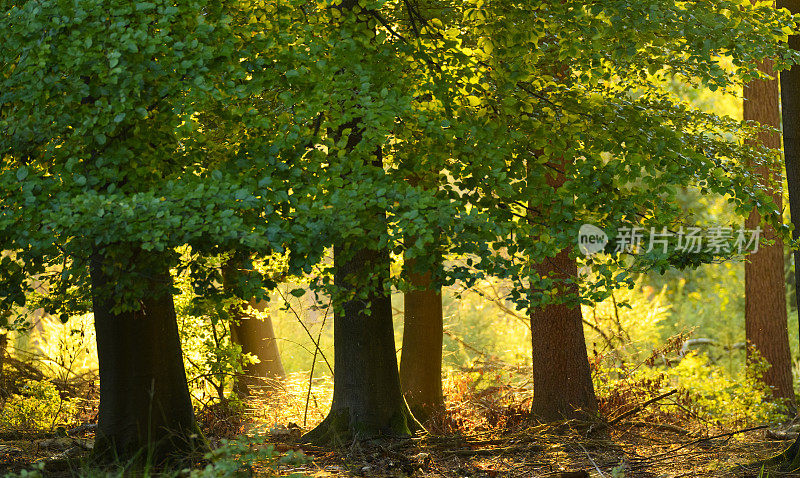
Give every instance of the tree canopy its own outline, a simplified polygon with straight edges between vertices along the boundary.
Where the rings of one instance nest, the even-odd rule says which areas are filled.
[[[156,303],[153,288],[160,284],[165,296],[172,293],[172,275],[188,274],[197,294],[265,299],[281,275],[302,277],[334,297],[334,308],[347,310],[367,321],[371,303],[386,299],[392,287],[408,290],[411,273],[431,272],[431,287],[458,283],[470,287],[485,276],[511,281],[508,297],[520,311],[555,305],[600,302],[634,270],[694,266],[732,255],[730,249],[648,250],[634,256],[612,244],[634,228],[662,233],[670,244],[700,210],[676,199],[688,188],[726,197],[743,217],[755,208],[784,235],[788,232],[766,186],[752,174],[753,165],[776,165],[780,155],[751,142],[759,127],[699,109],[674,95],[673,82],[735,93],[751,79],[762,77],[758,62],[773,58],[777,70],[786,69],[800,58],[784,44],[798,19],[764,1],[668,2],[649,0],[546,1],[280,0],[99,1],[30,0],[22,2],[0,1],[0,66],[0,309],[33,304],[62,317],[107,303],[103,321],[150,307],[166,309],[165,324],[175,322],[171,300]],[[602,255],[583,257],[580,276],[536,267],[560,254],[579,255],[575,239],[586,224],[602,228],[612,239]],[[236,280],[225,288],[214,256],[243,258]],[[414,266],[392,276],[382,261],[391,255]],[[384,343],[385,363],[395,368],[390,326]],[[249,263],[280,263],[281,274]],[[337,251],[333,265],[325,259],[329,251]],[[358,261],[376,263],[375,267],[354,267]]]
[[[51,293],[79,291],[88,252],[128,245],[161,252],[187,245],[199,253],[243,249],[263,255],[291,250],[293,273],[307,272],[333,241],[332,230],[414,254],[436,240],[442,252],[468,256],[469,267],[451,266],[437,277],[445,283],[486,274],[515,278],[519,307],[550,300],[546,280],[530,296],[523,285],[537,280],[529,265],[573,243],[580,225],[587,222],[611,230],[622,226],[673,227],[688,215],[674,204],[675,193],[689,184],[730,197],[742,211],[757,203],[766,217],[776,217],[770,201],[749,177],[742,163],[772,161],[775,155],[742,144],[752,128],[727,118],[700,112],[669,95],[670,78],[732,91],[757,74],[756,60],[771,56],[782,69],[797,58],[781,45],[792,25],[788,16],[764,3],[737,2],[519,2],[480,1],[463,3],[361,2],[352,15],[327,5],[296,1],[252,2],[84,2],[77,6],[62,1],[5,3],[2,28],[10,33],[2,48],[2,215],[3,249],[15,253],[4,258],[3,300],[22,302],[20,267],[29,277],[58,268]],[[363,217],[374,205],[388,211],[389,232],[374,232]],[[346,155],[342,148],[342,126],[361,130],[362,141]],[[540,193],[548,175],[562,173],[568,178],[555,197]],[[712,257],[663,257],[653,253],[649,264],[697,263]],[[369,156],[381,146],[385,165],[382,171],[369,168]],[[81,302],[60,297],[49,302],[51,310]],[[367,35],[356,25],[361,17],[375,33]],[[416,238],[416,244],[404,244],[403,236]],[[599,273],[610,264],[593,263]]]

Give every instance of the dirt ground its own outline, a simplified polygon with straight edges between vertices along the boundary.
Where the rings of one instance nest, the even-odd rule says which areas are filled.
[[[390,444],[354,444],[348,449],[335,453],[307,448],[303,450],[315,460],[308,465],[282,472],[301,472],[314,477],[355,477],[359,476],[452,478],[537,477],[568,478],[595,477],[627,478],[732,477],[742,478],[759,476],[760,467],[748,465],[767,458],[785,449],[792,442],[767,440],[763,429],[711,439],[696,438],[643,423],[634,423],[619,426],[601,437],[590,438],[575,430],[558,430],[534,428],[503,437],[431,437]],[[800,476],[800,474],[772,472],[770,476]]]
[[[757,477],[762,472],[758,466],[748,465],[776,454],[792,442],[766,439],[764,428],[748,431],[734,430],[717,437],[699,437],[677,426],[631,421],[617,424],[611,429],[595,431],[569,423],[553,426],[520,427],[516,432],[503,435],[484,433],[470,435],[428,436],[405,440],[354,442],[347,448],[332,450],[297,444],[293,433],[269,439],[278,451],[300,450],[311,460],[304,464],[280,466],[277,471],[282,477],[297,473],[313,477],[383,477],[446,478],[542,477],[561,478],[606,477],[612,478]],[[90,452],[93,432],[89,426],[85,431],[58,438],[42,435],[0,437],[0,475],[29,468],[37,461],[45,461],[45,476],[73,476]],[[273,470],[256,468],[244,471],[243,476],[271,476]],[[800,472],[792,473],[772,471],[769,476],[800,476]]]
[[[255,396],[235,411],[212,401],[198,410],[198,422],[213,449],[236,436],[268,437],[262,444],[246,445],[254,448],[273,446],[277,452],[302,451],[307,459],[270,467],[258,465],[228,476],[285,476],[294,474],[313,477],[514,478],[518,477],[581,478],[640,478],[800,476],[800,472],[768,472],[754,463],[768,458],[789,447],[800,425],[795,425],[794,434],[746,424],[725,427],[691,413],[687,396],[674,390],[666,392],[644,388],[625,391],[616,401],[601,400],[601,414],[617,418],[592,423],[575,421],[552,424],[537,424],[529,417],[531,390],[524,386],[499,385],[477,388],[477,381],[462,374],[446,382],[448,399],[442,421],[429,427],[429,434],[411,439],[357,442],[336,450],[298,444],[298,438],[325,418],[332,393],[332,379],[315,380],[311,389],[307,376],[300,376]],[[109,475],[85,467],[93,445],[98,399],[96,388],[84,395],[74,424],[62,430],[35,433],[22,430],[6,433],[0,429],[0,476],[44,464],[44,475],[56,477],[85,476],[100,477]],[[200,457],[190,466],[197,471],[209,464]],[[178,477],[189,474],[174,471],[161,476]],[[134,478],[142,473],[125,473]],[[519,376],[529,377],[525,369]]]

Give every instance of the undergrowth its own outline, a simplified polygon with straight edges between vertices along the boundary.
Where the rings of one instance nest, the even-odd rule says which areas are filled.
[[[0,411],[0,431],[7,433],[17,433],[51,431],[60,424],[72,421],[75,408],[73,401],[62,396],[54,384],[48,381],[27,381],[18,393],[12,394],[7,400]]]

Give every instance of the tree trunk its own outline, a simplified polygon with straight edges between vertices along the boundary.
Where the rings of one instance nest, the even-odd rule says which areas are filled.
[[[241,346],[241,352],[253,355],[259,362],[243,364],[243,372],[235,378],[234,391],[239,397],[245,397],[251,395],[253,387],[264,387],[271,390],[276,384],[276,379],[281,380],[285,378],[285,374],[276,340],[272,322],[270,316],[262,319],[247,315],[240,307],[235,307],[232,312],[233,316],[230,325],[231,341]],[[237,279],[238,270],[244,257],[236,255],[223,266],[223,287],[230,292]],[[266,310],[268,302],[250,300],[249,305],[260,312]]]
[[[250,395],[253,387],[264,387],[268,389],[274,388],[277,381],[285,379],[285,374],[277,344],[271,318],[268,316],[263,319],[249,316],[244,313],[230,323],[231,340],[242,347],[242,352],[251,354],[258,359],[258,363],[244,363],[242,375],[237,378],[234,390],[241,397]],[[251,301],[249,305],[262,313],[267,307],[267,303],[263,301],[259,302]]]
[[[795,240],[800,234],[800,93],[800,67],[794,65],[791,69],[782,71],[780,75],[781,91],[781,105],[783,132],[784,155],[787,178],[787,183],[792,221],[795,226],[793,233]],[[778,458],[792,468],[800,468],[800,436],[794,444]],[[800,14],[800,0],[778,0],[777,8],[786,8],[793,14]],[[800,290],[800,251],[794,250],[795,266],[795,284],[796,290]],[[795,50],[800,50],[800,35],[789,35],[789,46]],[[800,319],[800,307],[798,313]]]
[[[6,350],[7,348],[8,336],[6,332],[2,332],[0,335],[0,400],[5,399],[9,395],[5,377],[4,367]]]
[[[395,349],[392,320],[391,295],[383,286],[389,277],[390,256],[387,249],[377,251],[349,243],[334,247],[334,280],[337,290],[349,297],[334,313],[334,345],[335,363],[333,400],[329,414],[323,422],[303,437],[303,441],[321,444],[343,445],[354,439],[368,439],[378,437],[408,437],[415,427],[415,420],[411,414],[401,392]],[[358,293],[367,289],[367,298],[359,298]]]
[[[404,293],[404,318],[403,345],[400,363],[400,379],[403,393],[414,416],[422,422],[426,422],[444,409],[441,373],[442,363],[443,331],[442,297],[440,288],[431,288],[431,273],[413,271],[416,260],[410,259],[405,262],[410,283],[414,290]]]
[[[184,367],[171,289],[172,279],[167,265],[155,254],[140,251],[136,256],[137,269],[145,272],[137,279],[144,289],[138,301],[141,310],[115,313],[114,308],[118,302],[112,294],[119,279],[129,273],[123,265],[106,263],[103,257],[96,255],[92,257],[90,267],[100,378],[100,399],[95,453],[104,458],[123,460],[134,458],[161,461],[175,454],[191,450],[196,429]]]
[[[559,304],[534,309],[531,314],[532,354],[534,393],[532,407],[532,413],[541,420],[550,421],[573,418],[584,418],[597,412],[597,404],[590,372],[582,322],[582,313],[579,305]],[[569,256],[569,250],[563,250],[554,257],[535,267],[540,275],[562,279],[577,277],[577,262]],[[572,285],[567,291],[576,295],[578,289]]]
[[[788,334],[784,269],[783,241],[775,235],[773,228],[767,227],[763,235],[774,240],[774,245],[760,246],[757,253],[751,254],[745,264],[745,317],[746,339],[770,365],[763,377],[764,383],[772,388],[774,397],[788,400],[790,409],[794,408],[794,395]],[[776,128],[780,127],[778,80],[756,80],[744,86],[744,119],[755,121]],[[762,184],[782,184],[780,172],[775,172],[763,165],[753,169],[761,179]],[[760,134],[758,142],[766,147],[778,149],[781,145],[779,133]],[[760,224],[760,215],[754,209],[745,222],[746,229],[754,229]],[[782,208],[782,192],[780,186],[772,196],[778,208]],[[772,76],[772,61],[765,61],[761,68],[766,73]],[[748,348],[748,361],[752,355]]]
[[[375,232],[386,234],[388,227],[385,209],[375,206],[365,212],[366,219],[373,219],[377,224],[365,220],[364,229],[371,232],[372,239],[360,237],[348,239],[339,238],[334,245],[334,283],[336,296],[334,301],[334,389],[331,409],[325,420],[303,437],[302,441],[323,444],[343,445],[354,439],[367,439],[379,437],[407,437],[420,426],[411,413],[401,391],[394,338],[391,296],[388,286],[391,262],[389,244],[378,246]],[[352,153],[363,139],[362,119],[357,117],[341,125],[332,133],[336,144],[347,131],[345,153]],[[378,144],[371,164],[377,172],[383,172],[382,148]],[[359,8],[357,0],[343,0],[335,7],[347,12]],[[374,35],[374,30],[359,19],[368,35]],[[343,179],[348,180],[348,172],[343,172]]]
[[[534,391],[531,413],[541,420],[548,421],[576,418],[585,418],[597,412],[597,403],[590,371],[583,327],[582,312],[579,304],[551,304],[530,311],[531,329],[533,381]],[[566,295],[578,296],[577,284],[566,285],[563,281],[578,278],[577,261],[569,257],[570,248],[565,248],[555,256],[533,266],[540,276],[555,279]],[[558,172],[556,176],[547,176],[547,186],[555,191],[565,183],[566,162],[562,159],[551,165]],[[557,213],[561,203],[553,203],[545,213]],[[531,211],[531,222],[536,220],[535,213]]]

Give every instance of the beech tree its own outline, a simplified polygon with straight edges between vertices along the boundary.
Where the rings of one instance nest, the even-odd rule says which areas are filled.
[[[749,255],[745,264],[745,328],[747,341],[769,365],[763,376],[764,383],[771,387],[775,398],[786,399],[789,411],[794,409],[794,393],[788,331],[788,321],[786,303],[786,290],[784,272],[783,239],[775,234],[774,229],[768,226],[763,235],[773,241],[771,245],[761,245],[757,253]],[[744,98],[743,108],[745,121],[754,121],[777,130],[780,126],[778,78],[755,80],[744,86],[743,94]],[[765,187],[775,190],[771,195],[777,210],[782,210],[782,174],[767,166],[754,167]],[[778,151],[782,145],[777,131],[759,133],[755,141],[768,148]],[[745,227],[752,230],[760,225],[760,216],[757,211],[753,211],[746,220]],[[774,75],[770,61],[765,61],[761,69],[767,75]],[[748,358],[752,349],[748,347]]]
[[[784,159],[791,217],[793,226],[792,238],[795,242],[800,236],[800,228],[798,228],[798,215],[800,211],[800,95],[795,94],[800,86],[800,69],[795,65],[788,69],[780,72],[781,111]],[[800,436],[790,447],[772,460],[782,466],[793,471],[800,468]],[[778,8],[784,8],[795,15],[800,13],[800,2],[793,0],[782,0],[777,2]],[[800,287],[800,271],[797,265],[800,261],[800,250],[795,248],[793,252],[795,264],[795,291]],[[794,30],[788,37],[788,46],[796,52],[800,51],[800,38]]]
[[[239,302],[230,308],[230,340],[241,347],[242,361],[242,373],[235,377],[234,392],[241,397],[252,395],[252,387],[273,388],[276,380],[286,378],[277,344],[271,317],[254,317],[247,313],[248,306],[263,313],[267,308],[267,301],[252,300]],[[228,296],[236,296],[241,269],[251,267],[237,253],[222,266],[223,285]]]
[[[244,364],[242,376],[238,378],[235,389],[242,396],[250,395],[253,386],[269,389],[275,387],[277,381],[286,378],[271,317],[254,317],[242,312],[234,317],[230,327],[231,338],[233,342],[240,345],[242,354],[247,354],[258,361]],[[268,308],[265,301],[256,302],[251,300],[247,305],[263,313]]]
[[[274,71],[274,60],[259,59],[250,49],[267,51],[267,37],[256,36],[239,2],[172,1],[132,2],[93,0],[74,5],[58,1],[1,2],[0,27],[7,39],[0,48],[0,157],[0,249],[14,253],[4,256],[0,282],[0,308],[24,305],[34,276],[49,280],[51,293],[38,305],[67,321],[69,314],[89,309],[94,312],[100,372],[100,405],[95,452],[101,456],[122,459],[155,454],[158,459],[193,446],[197,436],[182,361],[172,297],[172,270],[191,274],[199,293],[204,293],[217,276],[195,260],[183,261],[176,247],[191,248],[195,257],[225,251],[242,250],[263,255],[283,251],[293,235],[288,229],[291,168],[276,157],[282,150],[294,151],[294,140],[287,149],[264,118],[274,113],[264,98],[264,82],[280,86],[286,66]],[[209,143],[199,120],[207,111],[223,111],[222,121],[248,129],[249,139],[241,141],[225,161],[207,162],[218,146]],[[241,296],[261,298],[273,283],[250,270]],[[292,250],[299,259],[305,242],[320,255],[323,248],[310,241],[296,241]]]
[[[480,1],[465,6],[465,41],[474,50],[481,80],[471,87],[477,113],[509,139],[510,152],[504,164],[488,164],[469,190],[484,193],[475,201],[485,209],[498,208],[495,218],[513,224],[514,233],[490,244],[489,249],[506,253],[481,255],[477,268],[516,282],[509,298],[532,313],[534,353],[534,412],[549,420],[595,410],[580,322],[579,304],[601,300],[626,281],[630,271],[693,266],[727,255],[732,251],[680,251],[675,231],[690,222],[694,212],[676,207],[675,192],[684,187],[696,187],[704,194],[727,194],[741,216],[754,206],[773,223],[781,224],[765,189],[757,186],[744,165],[748,161],[774,165],[774,153],[725,141],[723,136],[748,137],[754,133],[735,121],[695,111],[665,90],[666,80],[677,77],[693,85],[734,90],[755,75],[758,60],[773,55],[782,69],[792,56],[777,45],[792,23],[767,6],[743,7],[737,3],[715,5],[713,11],[697,4],[663,3],[592,3],[554,2],[522,6],[501,1]],[[583,259],[580,273],[575,265],[578,230],[585,223],[602,228],[609,237],[608,247]],[[636,230],[647,235],[662,234],[663,248],[634,239]],[[743,38],[773,39],[752,49],[732,46]],[[715,58],[732,57],[737,73],[731,75]],[[489,181],[495,167],[505,173],[505,184]]]
[[[5,363],[5,358],[7,347],[8,340],[8,336],[7,332],[2,332],[0,335],[0,398],[5,398],[8,394],[6,387],[6,380],[5,373],[3,367]]]
[[[444,401],[442,385],[443,314],[441,288],[434,285],[433,274],[431,270],[415,271],[416,262],[412,259],[405,262],[410,289],[404,293],[404,324],[399,374],[403,393],[410,408],[415,417],[424,423],[436,415],[444,412]]]
[[[537,418],[547,421],[554,421],[567,418],[584,418],[592,416],[597,410],[597,403],[591,378],[583,329],[582,312],[579,303],[565,302],[532,309],[530,313],[534,394],[531,411]],[[566,284],[563,289],[556,288],[553,292],[567,297],[578,295],[577,286],[578,268],[576,259],[570,256],[571,249],[560,250],[554,258],[546,258],[534,267],[539,276]],[[555,190],[562,186],[566,179],[562,176],[557,176],[547,184]],[[556,213],[561,205],[554,203],[548,207],[547,213]]]
[[[369,197],[363,212],[352,217],[359,234],[344,230],[334,236],[334,348],[335,360],[333,400],[328,416],[314,429],[303,437],[303,441],[342,444],[354,438],[363,439],[377,436],[400,437],[409,436],[418,426],[405,401],[401,390],[394,344],[390,283],[390,247],[385,239],[388,229],[386,208]],[[331,130],[333,139],[341,150],[335,169],[343,181],[360,185],[372,179],[380,183],[384,175],[383,144],[374,142],[374,134],[362,113],[365,109],[360,98],[346,99],[352,102],[351,111],[341,116],[352,119]],[[364,51],[359,61],[337,72],[338,77],[348,77],[345,81],[361,75],[362,84],[376,81],[371,65],[375,47],[374,20],[370,20],[357,0],[343,0],[331,8],[336,25],[352,37],[352,45],[338,45],[332,55],[344,54],[348,49],[356,46]],[[340,203],[342,213],[350,206]]]
[[[321,442],[410,434],[417,425],[402,396],[393,340],[389,291],[403,281],[390,275],[390,257],[402,255],[420,271],[434,271],[428,289],[495,276],[513,283],[508,299],[521,311],[562,310],[571,346],[580,349],[577,306],[602,299],[633,270],[693,266],[728,255],[726,251],[679,252],[624,246],[622,229],[676,230],[693,216],[675,205],[676,190],[686,187],[729,196],[741,215],[754,209],[783,232],[770,198],[745,165],[774,160],[772,153],[735,141],[755,134],[740,122],[696,111],[668,94],[663,82],[675,76],[698,86],[734,90],[757,76],[757,62],[769,56],[781,70],[797,58],[780,45],[792,21],[768,6],[724,0],[713,4],[677,2],[511,2],[504,0],[453,2],[334,1],[309,6],[304,0],[150,2],[91,1],[79,3],[32,1],[3,3],[0,90],[0,249],[13,251],[0,268],[0,309],[26,302],[27,278],[45,274],[54,286],[43,307],[62,315],[94,304],[101,361],[100,445],[123,455],[158,440],[190,439],[193,426],[173,328],[171,273],[189,273],[199,294],[214,289],[218,274],[204,266],[203,256],[236,251],[260,258],[289,251],[289,275],[308,274],[331,247],[335,265],[313,285],[330,291],[336,316],[334,398],[331,413],[306,439]],[[558,414],[592,410],[584,354],[554,354],[537,365],[537,380],[547,390],[563,370],[578,378],[559,399]],[[612,241],[604,254],[578,259],[577,233],[585,222],[605,229]],[[275,282],[254,270],[242,269],[239,299],[262,299]],[[221,146],[210,132],[218,122],[242,132]],[[133,400],[150,399],[157,413],[147,416]],[[410,184],[413,176],[431,177],[430,185]],[[128,336],[133,319],[149,323]],[[557,80],[551,72],[567,62],[569,66]],[[125,357],[108,347],[131,347]],[[730,57],[732,71],[719,60]]]

